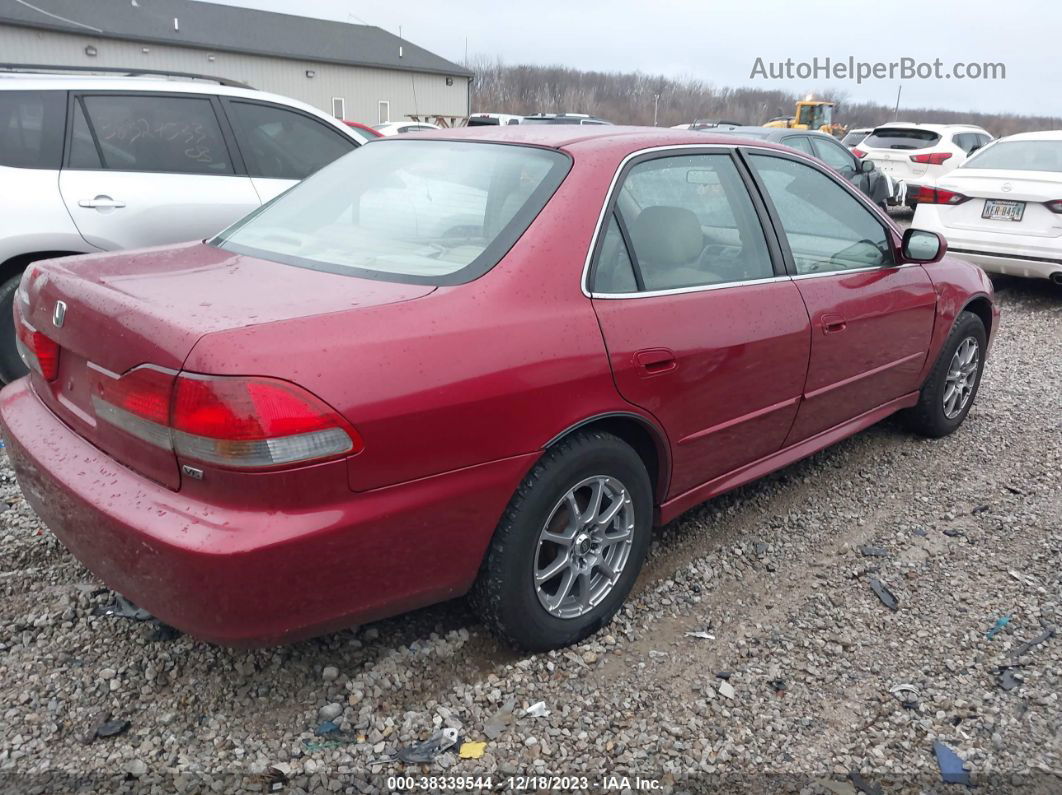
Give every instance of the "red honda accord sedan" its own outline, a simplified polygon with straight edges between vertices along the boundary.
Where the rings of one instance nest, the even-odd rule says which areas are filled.
[[[277,643],[328,631],[472,592],[480,614],[501,636],[526,649],[546,649],[578,641],[608,622],[633,587],[656,524],[904,410],[914,431],[940,437],[961,425],[973,402],[998,317],[990,283],[980,269],[945,256],[945,242],[934,233],[899,230],[840,175],[796,151],[758,142],[661,129],[513,126],[401,136],[361,147],[209,241],[135,252],[47,260],[27,269],[14,305],[19,344],[32,373],[2,390],[0,412],[7,449],[27,500],[72,553],[107,584],[171,625],[213,642],[237,645]]]

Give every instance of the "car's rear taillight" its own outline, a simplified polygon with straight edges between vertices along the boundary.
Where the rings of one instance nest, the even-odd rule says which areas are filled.
[[[16,346],[21,358],[28,368],[38,373],[48,381],[54,381],[58,374],[58,366],[60,349],[57,343],[28,324],[23,318],[19,304],[15,301],[14,308],[14,320],[16,335]]]
[[[935,165],[940,165],[952,157],[952,153],[947,152],[934,153],[917,155],[911,155],[910,159],[914,162],[922,164]]]
[[[1062,199],[1056,200],[1049,201],[1045,203],[1045,207],[1050,211],[1054,213],[1062,214]]]
[[[867,154],[866,152],[857,148],[853,148],[851,151],[854,156],[860,159],[864,158]]]
[[[947,190],[925,186],[920,186],[913,199],[918,203],[929,204],[958,205],[969,200],[969,197],[959,193]]]
[[[228,468],[259,469],[315,461],[361,452],[362,442],[355,429],[328,405],[304,389],[286,381],[262,377],[212,376],[176,373],[151,366],[138,367],[117,379],[102,379],[93,400],[97,416],[147,442],[174,451],[181,458]]]
[[[179,455],[215,465],[242,468],[267,467],[332,457],[361,451],[361,441],[354,429],[332,409],[310,393],[293,384],[275,379],[182,375],[177,378],[171,421],[174,432],[174,448]]]

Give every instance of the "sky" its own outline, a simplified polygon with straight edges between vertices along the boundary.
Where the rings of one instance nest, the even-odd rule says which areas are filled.
[[[846,0],[543,0],[521,3],[498,0],[243,0],[213,0],[233,5],[375,25],[403,35],[406,39],[452,61],[485,56],[509,64],[563,65],[584,70],[635,71],[677,78],[691,77],[722,87],[752,86],[801,92],[827,88],[843,90],[849,100],[895,104],[900,78],[863,81],[831,79],[753,79],[751,75],[759,57],[767,68],[771,62],[847,61],[849,57],[868,63],[889,63],[905,58],[928,63],[940,58],[943,72],[953,72],[953,64],[1003,63],[1006,79],[983,80],[934,78],[902,80],[901,107],[923,107],[1062,116],[1062,92],[1058,91],[1062,56],[1057,39],[1062,26],[1062,3],[1057,0],[932,0],[920,3],[854,2]]]

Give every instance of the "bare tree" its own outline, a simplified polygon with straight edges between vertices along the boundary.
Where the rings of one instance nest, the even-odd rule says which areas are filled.
[[[838,102],[837,119],[849,127],[872,127],[893,119],[893,107],[855,100],[846,90],[828,87],[798,94],[769,89],[717,87],[694,77],[675,79],[638,73],[612,73],[577,70],[561,66],[505,65],[501,60],[480,56],[469,59],[465,65],[474,72],[472,110],[523,114],[569,112],[589,113],[618,123],[648,125],[669,126],[698,119],[723,119],[757,125],[779,115],[792,115],[796,101],[808,94]],[[901,108],[900,119],[908,122],[965,123],[978,124],[997,136],[1025,131],[1062,128],[1062,119],[1055,117],[945,110],[933,108]]]

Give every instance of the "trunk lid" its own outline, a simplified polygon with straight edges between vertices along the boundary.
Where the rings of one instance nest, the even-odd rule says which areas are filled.
[[[1045,202],[1062,200],[1062,174],[1050,172],[1021,172],[971,169],[965,168],[938,179],[937,187],[957,192],[969,197],[969,201],[953,206],[940,206],[939,213],[943,225],[949,228],[980,231],[998,234],[1053,238],[1062,237],[1062,216],[1047,209]],[[1010,212],[999,212],[1005,205]]]
[[[34,266],[25,278],[18,298],[20,315],[60,346],[58,377],[49,383],[35,373],[31,375],[38,396],[71,428],[117,460],[172,489],[180,487],[180,474],[174,453],[130,434],[98,418],[92,402],[101,382],[145,364],[179,371],[198,338],[213,332],[411,300],[431,293],[435,287],[376,281],[302,268],[231,253],[201,243],[159,249],[44,261]],[[60,300],[66,307],[60,322],[55,308]]]

